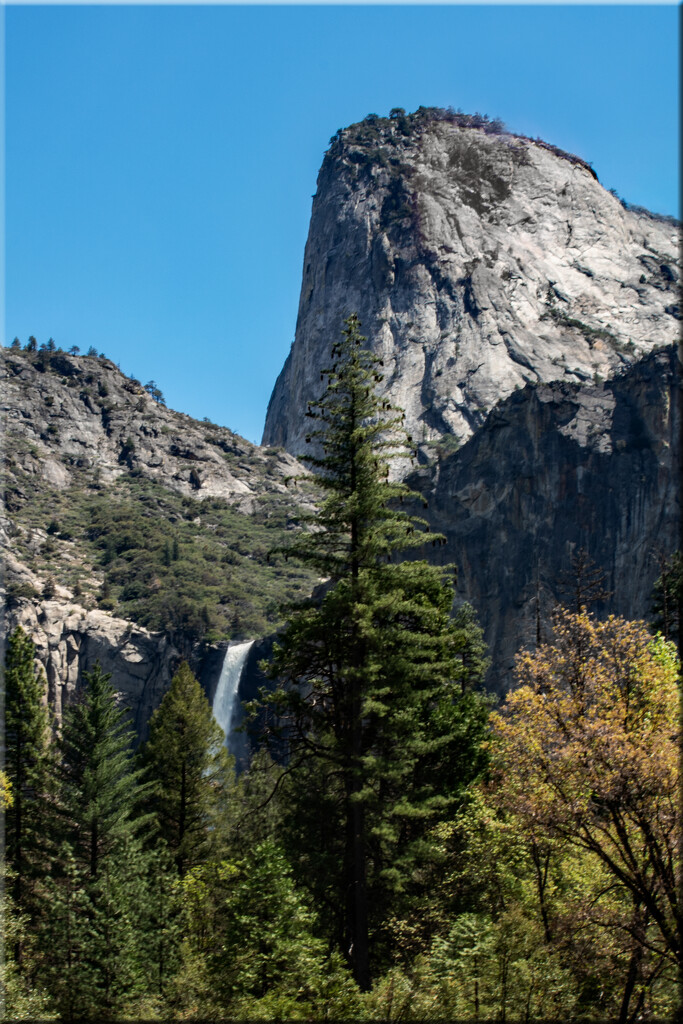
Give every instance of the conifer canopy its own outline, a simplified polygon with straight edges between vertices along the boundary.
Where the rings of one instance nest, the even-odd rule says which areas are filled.
[[[485,702],[471,704],[466,721],[456,721],[462,693],[463,647],[467,637],[449,620],[453,598],[452,571],[413,561],[393,561],[394,556],[439,537],[429,534],[426,522],[404,510],[401,503],[417,497],[403,484],[389,480],[389,460],[410,457],[410,443],[401,430],[401,415],[379,396],[379,359],[363,347],[357,316],[348,317],[341,342],[333,346],[325,393],[309,412],[320,426],[309,435],[321,448],[309,458],[327,495],[309,528],[294,544],[290,552],[329,578],[323,600],[306,602],[294,610],[276,648],[270,674],[280,685],[267,699],[276,712],[280,736],[287,740],[290,772],[310,768],[303,777],[320,782],[320,770],[310,771],[313,762],[325,767],[326,792],[339,817],[339,832],[345,836],[337,885],[344,914],[339,927],[341,943],[361,990],[370,987],[373,933],[379,936],[388,895],[406,889],[428,828],[451,809],[463,787],[481,767],[479,747],[486,720]],[[316,802],[317,794],[306,790],[299,799]]]

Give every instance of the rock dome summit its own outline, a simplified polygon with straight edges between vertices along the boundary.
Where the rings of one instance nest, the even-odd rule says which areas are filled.
[[[655,348],[676,342],[680,330],[678,222],[628,205],[602,186],[590,164],[545,142],[510,134],[498,121],[431,108],[421,108],[412,115],[396,109],[386,119],[372,115],[334,135],[319,174],[306,247],[295,342],[273,389],[262,443],[283,446],[294,455],[304,454],[306,404],[320,396],[320,374],[346,315],[357,310],[370,346],[383,359],[385,396],[405,411],[407,429],[422,447],[450,434],[463,443],[480,427],[496,402],[529,383],[560,381],[583,383],[608,379]]]

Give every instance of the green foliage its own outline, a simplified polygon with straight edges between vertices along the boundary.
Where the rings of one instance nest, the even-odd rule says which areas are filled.
[[[424,443],[423,447],[439,461],[445,460],[460,449],[461,445],[458,435],[446,434],[435,440]]]
[[[152,1000],[162,1002],[172,989],[176,975],[181,966],[181,946],[183,939],[183,928],[181,890],[174,858],[162,840],[157,840],[147,852],[146,861],[146,882],[145,899],[139,908],[136,923],[145,951],[145,992]]]
[[[163,394],[154,381],[151,381],[144,385],[144,389],[154,400],[157,404],[164,405],[166,404]]]
[[[147,777],[152,787],[151,802],[157,821],[159,833],[172,855],[180,875],[207,859],[218,838],[222,805],[226,800],[233,783],[233,767],[224,745],[225,737],[215,720],[205,694],[187,664],[183,663],[173,678],[171,685],[151,719],[149,739],[141,754]]]
[[[135,445],[133,441],[130,437],[127,437],[121,446],[118,462],[130,465],[132,464],[132,459],[135,454]]]
[[[139,812],[145,793],[132,760],[131,737],[107,677],[98,666],[85,677],[85,687],[79,699],[65,711],[60,747],[62,755],[59,791],[62,841],[49,882],[51,913],[45,927],[46,945],[50,952],[45,970],[49,988],[61,1012],[67,1019],[115,1018],[146,984],[144,938],[135,925],[145,904],[147,867],[140,840],[147,821]]]
[[[2,929],[3,954],[0,958],[0,1010],[3,1020],[50,1020],[53,1016],[49,998],[42,986],[36,983],[36,972],[40,957],[36,948],[37,940],[35,925],[31,925],[28,916],[19,911],[11,893],[14,888],[14,878],[11,870],[3,866],[3,874],[0,880],[0,918]],[[21,950],[21,960],[16,954]]]
[[[179,641],[265,632],[278,622],[280,599],[307,594],[314,579],[325,579],[314,598],[295,605],[272,662],[278,691],[268,700],[276,764],[263,750],[236,780],[206,698],[185,664],[153,719],[144,758],[150,786],[145,790],[131,760],[130,739],[109,684],[99,669],[87,677],[81,700],[65,714],[59,769],[43,703],[45,686],[29,638],[17,630],[8,643],[7,781],[0,775],[0,795],[6,811],[9,868],[4,906],[6,1017],[65,1019],[461,1020],[678,1019],[676,966],[655,913],[675,893],[677,773],[675,662],[671,645],[635,630],[617,690],[629,697],[625,712],[610,690],[590,743],[585,706],[561,721],[578,730],[567,747],[561,731],[548,742],[545,709],[594,692],[608,655],[587,669],[586,647],[572,664],[580,686],[554,694],[556,662],[543,650],[519,663],[538,673],[534,713],[516,721],[514,751],[501,759],[500,739],[489,744],[500,769],[488,776],[488,702],[479,694],[487,664],[481,629],[467,604],[451,616],[453,591],[447,572],[405,558],[410,548],[442,540],[401,510],[410,492],[387,478],[390,458],[406,458],[397,415],[374,395],[380,373],[351,320],[329,368],[326,393],[310,410],[312,459],[327,500],[292,534],[291,503],[268,495],[248,518],[218,500],[196,502],[130,472],[105,491],[94,476],[74,468],[75,487],[63,492],[42,491],[19,509],[23,528],[47,530],[48,540],[34,562],[50,576],[46,593],[83,579],[84,599],[169,632]],[[655,597],[658,629],[680,641],[680,556],[663,559]],[[380,153],[384,173],[398,168],[382,132],[399,141],[419,123],[397,108],[389,119],[367,118],[365,154]],[[570,590],[578,611],[602,594],[589,565],[579,564]],[[615,877],[603,853],[619,853],[619,843],[642,859],[638,878]],[[635,723],[645,733],[661,719],[661,732],[624,766]],[[573,787],[569,810],[548,818],[549,783],[561,793]],[[10,601],[37,596],[28,584],[8,587]],[[81,563],[69,571],[65,541],[72,537]],[[551,780],[541,775],[561,754],[565,759]],[[136,451],[126,439],[122,462],[132,465]],[[571,833],[571,816],[581,813],[584,832]],[[565,638],[573,645],[580,633],[575,622]]]
[[[683,553],[677,550],[669,557],[660,556],[660,574],[653,587],[652,605],[653,619],[652,625],[655,630],[660,630],[665,639],[678,643],[679,659],[683,664],[683,632],[680,627],[683,616]]]
[[[254,847],[274,837],[281,841],[283,817],[285,813],[282,784],[284,780],[285,769],[271,758],[266,749],[256,751],[247,767],[236,779],[223,808],[224,847],[234,859],[247,858]]]
[[[146,791],[140,784],[140,772],[134,769],[132,757],[133,734],[122,711],[116,706],[116,696],[110,684],[110,677],[97,665],[92,672],[85,674],[83,691],[78,699],[66,708],[60,742],[62,756],[61,771],[61,790],[64,836],[72,851],[77,868],[96,880],[117,850],[134,839],[142,824],[136,813]]]
[[[294,611],[275,651],[270,673],[280,686],[266,699],[285,729],[291,769],[304,772],[290,791],[295,831],[311,823],[314,848],[324,849],[328,840],[311,819],[311,807],[330,821],[329,832],[341,837],[324,858],[325,881],[308,861],[314,890],[337,908],[336,937],[344,951],[350,950],[354,976],[362,990],[370,985],[369,935],[373,937],[376,958],[390,902],[410,891],[417,867],[426,854],[424,837],[431,826],[454,807],[468,782],[484,767],[480,750],[486,727],[486,704],[470,694],[466,702],[460,700],[467,684],[464,654],[467,627],[452,625],[449,616],[454,594],[442,571],[423,562],[394,563],[391,556],[425,542],[424,522],[400,510],[400,502],[411,493],[405,486],[388,480],[388,458],[405,457],[406,444],[398,430],[401,420],[375,394],[378,360],[362,347],[358,321],[354,315],[347,320],[341,343],[333,347],[326,392],[309,413],[323,425],[309,434],[323,449],[306,460],[319,470],[321,485],[328,495],[315,518],[317,529],[298,538],[290,551],[332,580],[320,602],[308,602]]]
[[[34,643],[18,626],[10,636],[7,645],[5,676],[5,772],[11,789],[12,801],[5,817],[6,857],[13,874],[13,894],[18,912],[34,924],[39,916],[40,878],[44,872],[49,851],[48,836],[52,817],[50,795],[53,760],[51,755],[49,721],[45,700],[47,684],[42,669],[36,672]]]
[[[507,130],[503,122],[496,118],[491,119],[485,114],[476,113],[469,116],[458,109],[420,106],[415,112],[408,113],[401,107],[392,108],[388,117],[380,117],[376,114],[369,114],[363,121],[340,130],[330,139],[331,147],[340,147],[345,144],[359,145],[389,140],[397,136],[399,140],[403,137],[418,135],[431,124],[442,122],[451,124],[457,127],[479,129],[488,134],[499,134]]]
[[[24,599],[32,600],[39,596],[38,592],[34,586],[29,581],[12,581],[7,584],[7,601],[10,606],[19,600]]]
[[[575,318],[570,317],[564,310],[551,306],[541,315],[541,320],[550,318],[562,326],[579,331],[586,339],[592,350],[596,341],[601,340],[607,341],[616,351],[633,351],[632,343],[622,344],[612,332],[604,328],[595,328]]]
[[[366,864],[374,985],[360,993],[339,953],[329,951],[346,936],[344,892],[346,779],[341,761],[319,756],[277,766],[262,752],[238,781],[205,767],[210,811],[196,862],[179,878],[172,845],[157,830],[147,834],[140,792],[111,690],[100,671],[90,675],[79,705],[67,714],[58,802],[63,811],[62,846],[38,862],[37,913],[32,921],[5,897],[7,956],[3,971],[8,1016],[15,1018],[106,1019],[415,1020],[615,1020],[626,1005],[629,1019],[677,1019],[676,969],[662,957],[655,925],[611,878],[608,866],[537,819],[525,820],[524,800],[543,800],[543,790],[533,784],[508,799],[513,777],[523,770],[541,737],[533,721],[520,734],[522,756],[482,785],[464,787],[467,776],[480,772],[484,761],[463,766],[458,757],[479,756],[486,707],[467,703],[476,696],[469,687],[485,670],[484,644],[470,608],[459,611],[453,633],[452,688],[459,697],[432,710],[436,721],[417,757],[408,720],[388,723],[400,758],[391,759],[378,729],[365,762],[370,791],[357,794],[365,812]],[[211,717],[207,702],[186,669],[157,729],[158,749],[167,768],[177,752],[181,738],[202,733],[191,725]],[[379,618],[378,631],[389,631],[379,651],[388,659],[387,674],[398,678],[397,709],[420,721],[420,703],[409,704],[401,683],[402,659],[414,663],[416,639],[400,635],[410,622]],[[435,586],[419,564],[412,590],[405,581],[395,603],[404,617],[426,585],[420,615],[439,614]],[[672,684],[676,664],[670,644],[646,638],[655,669]],[[433,804],[430,786],[435,779],[446,798],[441,812]],[[394,582],[411,564],[384,564]],[[409,780],[396,761],[413,758]],[[378,711],[379,698],[365,709],[369,722]],[[640,784],[657,768],[649,757]],[[313,745],[334,732],[308,734]],[[385,757],[382,770],[373,776],[375,758]],[[646,729],[653,718],[635,716]]]
[[[221,1007],[231,1008],[247,995],[260,1000],[277,985],[294,1001],[310,999],[310,978],[319,970],[324,946],[311,936],[312,918],[294,889],[290,871],[282,853],[271,840],[256,846],[245,860],[215,862],[193,869],[183,881],[184,902],[188,919],[187,933],[195,952],[202,953],[215,998]]]
[[[268,634],[281,620],[284,601],[310,593],[315,574],[277,554],[267,560],[268,552],[283,542],[292,513],[291,498],[265,494],[252,515],[243,514],[220,499],[194,501],[140,476],[125,473],[108,489],[95,489],[89,477],[73,471],[74,485],[64,492],[43,488],[15,512],[15,519],[25,527],[44,529],[55,519],[61,530],[48,538],[55,543],[50,570],[67,587],[79,581],[85,598],[96,596],[85,569],[97,573],[106,567],[109,592],[102,596],[113,613],[156,631],[165,631],[181,650],[188,652],[196,639],[236,639]],[[76,544],[80,563],[63,556],[60,541],[70,537]]]

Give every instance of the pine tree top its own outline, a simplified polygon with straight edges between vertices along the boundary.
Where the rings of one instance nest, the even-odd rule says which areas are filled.
[[[308,443],[318,442],[321,451],[302,458],[318,472],[318,482],[327,494],[317,514],[304,519],[311,527],[310,532],[299,538],[287,552],[314,566],[326,576],[338,580],[349,572],[356,577],[361,570],[372,570],[391,560],[392,553],[404,551],[430,541],[445,543],[440,535],[424,535],[430,531],[426,521],[403,511],[398,506],[407,499],[422,499],[403,483],[389,480],[390,460],[416,456],[411,439],[403,430],[403,413],[377,393],[383,378],[380,369],[383,361],[362,345],[367,340],[360,332],[360,323],[355,313],[347,317],[341,340],[331,348],[332,363],[321,374],[321,381],[326,381],[325,391],[317,402],[309,404],[307,415],[315,424],[306,438]]]
[[[187,663],[183,662],[174,676],[171,685],[151,718],[149,739],[141,752],[147,776],[154,790],[152,808],[156,815],[160,834],[173,854],[180,874],[205,860],[217,836],[217,824],[222,812],[222,804],[233,781],[233,762],[224,745],[225,735],[215,719],[205,693]]]
[[[126,713],[117,706],[116,693],[110,683],[110,675],[104,673],[98,663],[91,672],[84,674],[85,686],[78,700],[66,709],[60,743],[62,754],[61,771],[64,827],[77,861],[89,865],[91,876],[97,877],[101,865],[113,851],[139,834],[149,821],[138,813],[146,790],[140,780],[141,772],[134,767],[133,744],[134,735],[126,719]]]

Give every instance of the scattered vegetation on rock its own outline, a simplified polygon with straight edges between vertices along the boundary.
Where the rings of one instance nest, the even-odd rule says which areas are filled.
[[[101,358],[68,356],[57,347],[40,349],[29,343],[23,351],[15,344],[6,357],[8,374],[5,467],[5,497],[13,559],[8,569],[7,594],[10,604],[34,599],[39,592],[45,601],[73,594],[85,608],[97,607],[155,631],[164,631],[182,650],[200,639],[207,642],[266,634],[281,621],[281,605],[308,594],[314,583],[312,574],[276,555],[268,561],[268,552],[281,544],[286,531],[297,528],[300,502],[310,503],[310,486],[304,481],[288,487],[286,473],[296,477],[296,462],[274,449],[261,450],[215,424],[200,423],[166,408],[154,380],[144,387]],[[41,350],[49,356],[43,368],[37,367]],[[166,464],[172,469],[162,480],[158,469]]]

